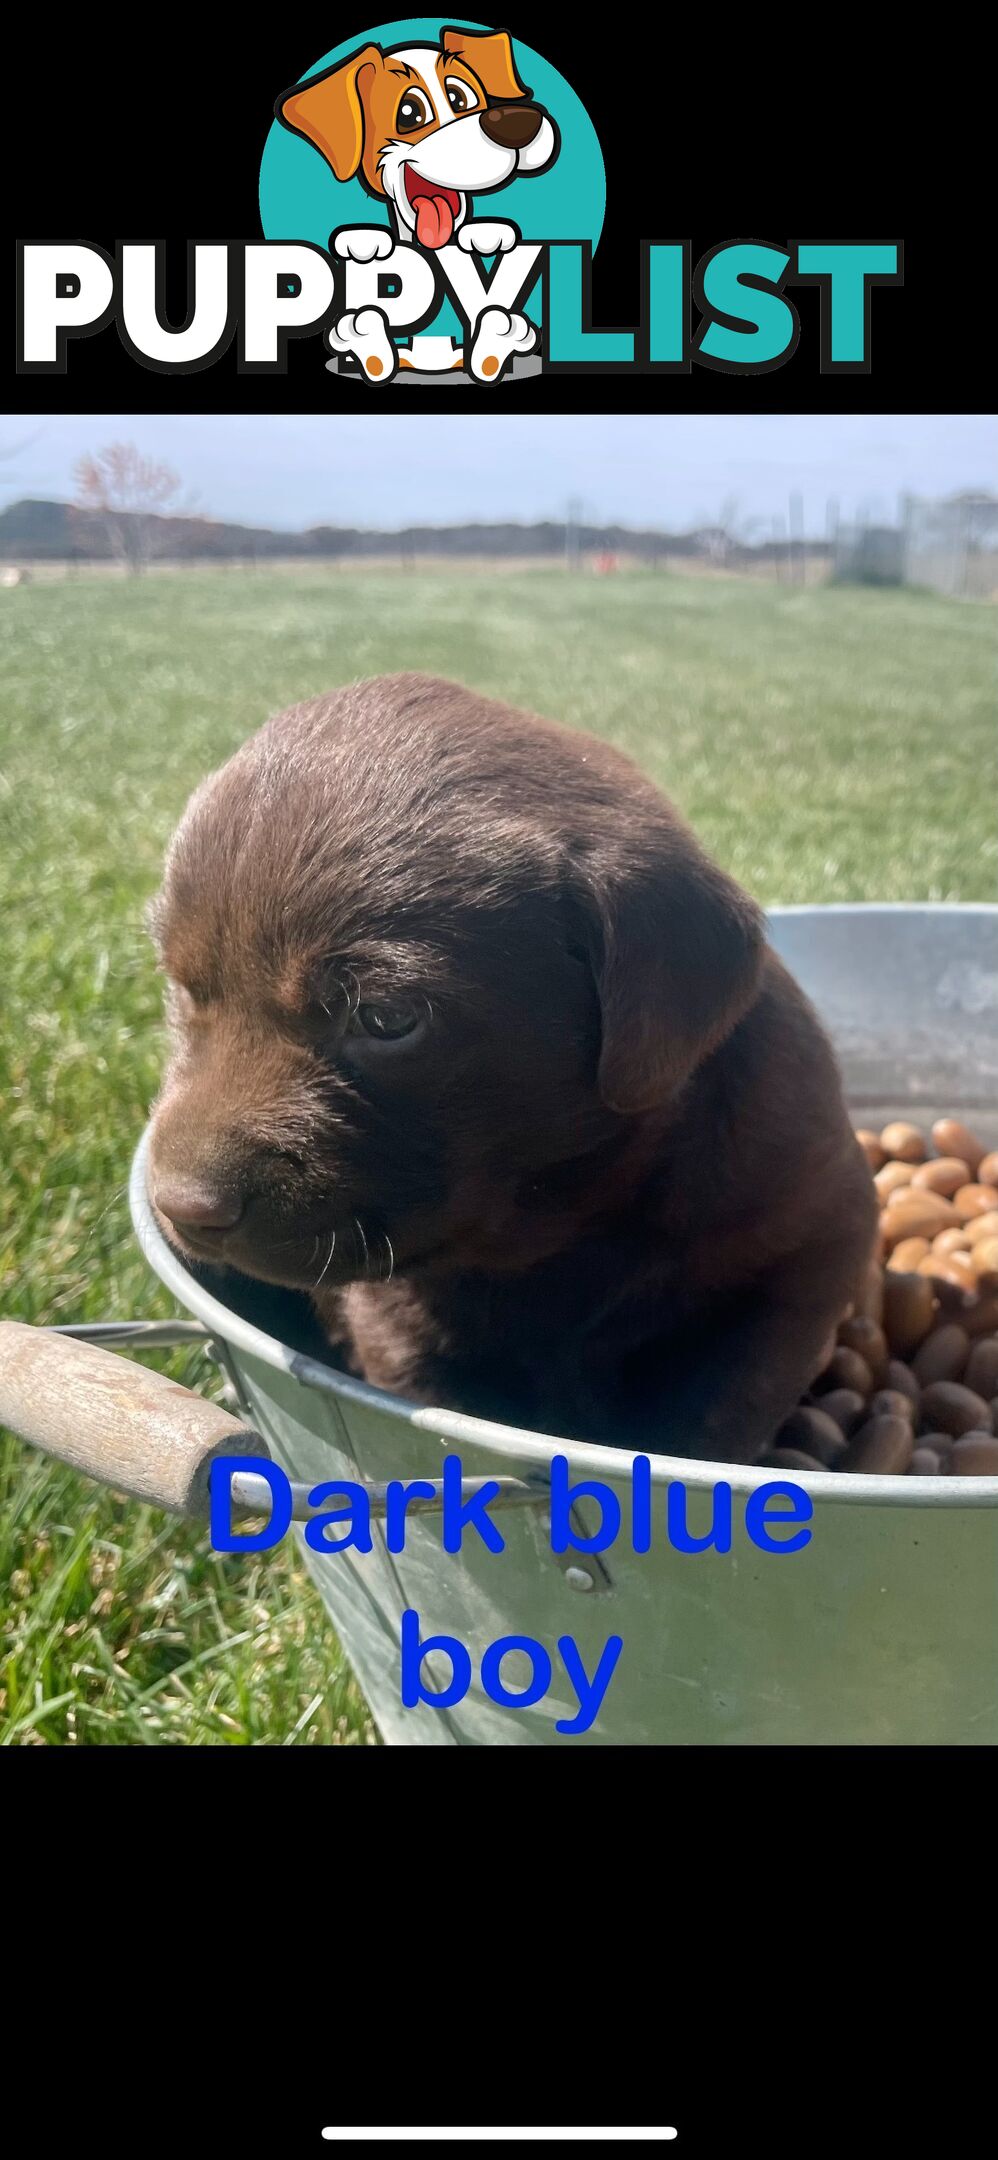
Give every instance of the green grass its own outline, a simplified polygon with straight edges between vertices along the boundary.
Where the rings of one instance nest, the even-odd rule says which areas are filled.
[[[993,810],[995,611],[913,593],[813,590],[635,572],[607,578],[441,571],[175,574],[124,583],[98,576],[26,587],[0,597],[0,1298],[5,1315],[38,1321],[162,1315],[172,1308],[135,1250],[123,1186],[161,1062],[160,989],[141,924],[166,839],[192,785],[276,708],[357,675],[410,666],[444,673],[610,736],[666,785],[715,852],[764,902],[994,898],[998,857]],[[363,1704],[291,1545],[252,1562],[212,1554],[203,1533],[105,1493],[6,1440],[0,1442],[0,1722],[8,1743],[337,1744],[373,1737]],[[156,1360],[178,1378],[203,1386],[208,1375],[196,1352]]]

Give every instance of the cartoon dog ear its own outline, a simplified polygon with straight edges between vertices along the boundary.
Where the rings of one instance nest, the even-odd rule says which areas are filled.
[[[597,1085],[605,1105],[623,1114],[638,1114],[662,1106],[677,1095],[699,1064],[728,1037],[757,994],[764,950],[762,915],[754,902],[703,851],[678,816],[654,836],[620,836],[588,857],[576,887],[589,925],[588,948],[601,1007],[602,1033]]]
[[[463,58],[481,83],[487,97],[499,103],[531,95],[519,78],[514,62],[510,36],[505,32],[482,33],[446,28],[441,33],[442,50],[446,56]]]
[[[288,129],[310,141],[327,161],[339,181],[351,179],[360,168],[364,137],[364,92],[384,62],[380,48],[372,43],[318,77],[293,87],[280,96],[274,109],[278,118]]]

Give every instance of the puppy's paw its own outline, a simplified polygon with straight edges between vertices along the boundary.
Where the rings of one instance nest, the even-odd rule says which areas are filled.
[[[488,256],[507,252],[517,244],[519,235],[516,227],[509,223],[500,221],[475,221],[459,228],[456,244],[466,252]]]
[[[497,382],[508,364],[515,355],[529,352],[535,346],[537,334],[533,325],[522,315],[494,307],[485,309],[478,323],[469,361],[470,372],[476,380],[491,383]]]
[[[369,307],[342,316],[326,334],[328,344],[334,352],[354,355],[367,380],[378,385],[391,381],[398,367],[398,352],[388,334],[385,315],[378,308]]]
[[[334,253],[343,260],[365,263],[384,258],[391,254],[395,243],[392,233],[383,227],[342,229],[333,236],[332,245]]]

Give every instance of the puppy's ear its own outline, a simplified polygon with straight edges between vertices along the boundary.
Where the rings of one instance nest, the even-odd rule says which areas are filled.
[[[364,137],[364,100],[377,71],[385,66],[381,49],[372,43],[323,74],[282,93],[275,106],[276,117],[290,130],[304,137],[318,149],[340,181],[352,178],[360,168]]]
[[[481,33],[445,28],[442,32],[441,42],[444,55],[463,58],[477,77],[489,99],[499,103],[526,97],[529,93],[517,74],[509,35],[505,32]]]
[[[650,1111],[674,1099],[701,1061],[729,1035],[756,996],[764,950],[762,915],[756,905],[704,852],[678,819],[654,839],[622,837],[586,860],[580,894],[589,929],[589,950],[603,1017],[598,1082],[606,1106],[627,1115]]]

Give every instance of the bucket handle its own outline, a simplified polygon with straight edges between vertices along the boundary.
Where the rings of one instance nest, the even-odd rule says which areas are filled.
[[[221,1407],[161,1374],[132,1363],[95,1343],[115,1339],[147,1348],[175,1341],[212,1341],[207,1331],[193,1323],[95,1323],[71,1332],[0,1321],[0,1424],[34,1447],[104,1485],[180,1515],[208,1519],[210,1462],[219,1454],[271,1454],[264,1437]],[[462,1479],[462,1503],[493,1482],[499,1486],[495,1507],[548,1504],[548,1486],[511,1477]],[[238,1511],[269,1515],[272,1497],[267,1479],[256,1473],[235,1473],[231,1479],[231,1505]],[[442,1508],[443,1480],[431,1479],[432,1496],[409,1499],[406,1512],[433,1513]],[[362,1480],[373,1520],[384,1519],[388,1484]],[[291,1483],[293,1520],[310,1519],[309,1484]]]

